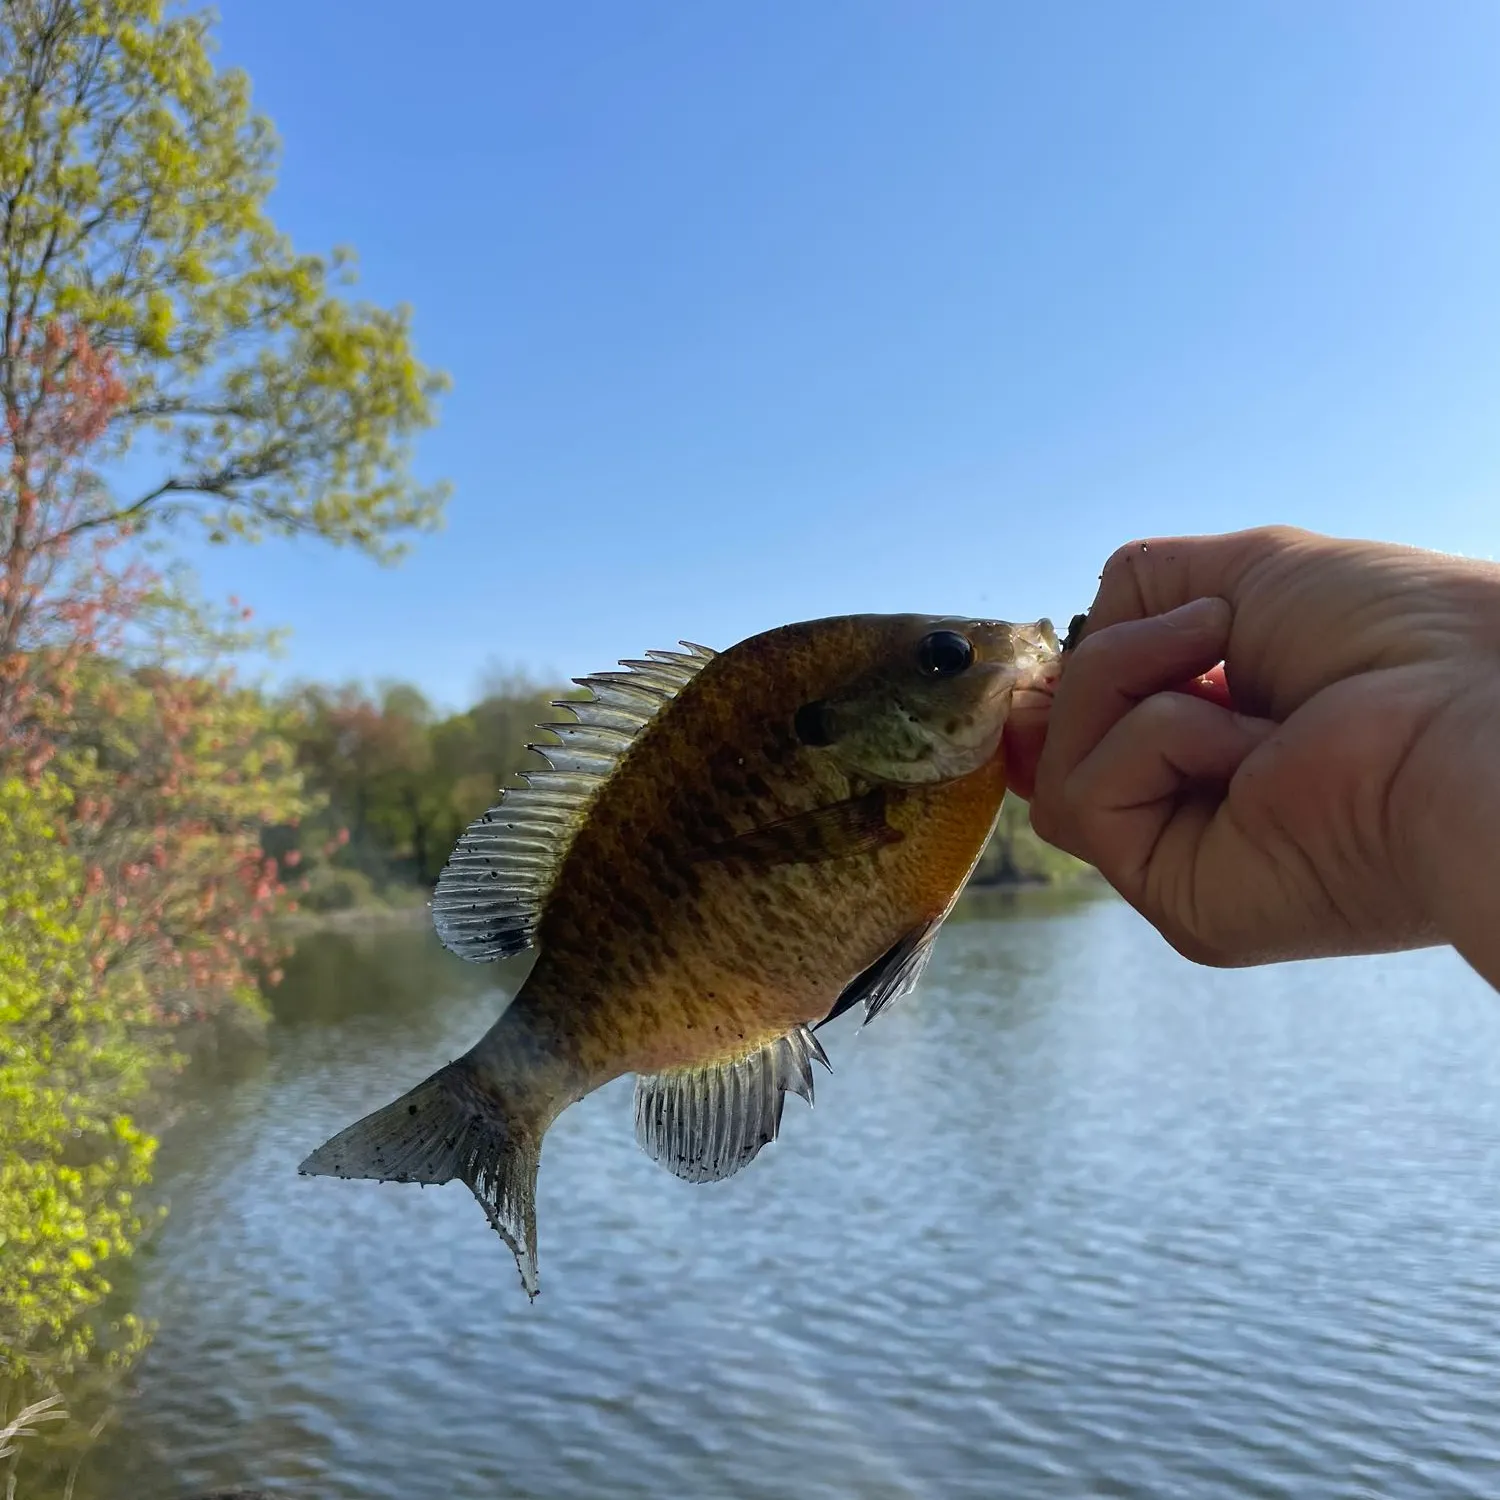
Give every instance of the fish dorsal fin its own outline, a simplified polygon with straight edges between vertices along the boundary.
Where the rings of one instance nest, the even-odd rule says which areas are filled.
[[[936,936],[946,915],[946,910],[942,915],[915,928],[900,939],[878,959],[848,984],[827,1016],[817,1024],[821,1027],[857,1004],[864,1002],[866,1024],[890,1004],[910,993],[919,981],[931,957]]]
[[[812,1060],[830,1068],[824,1049],[807,1027],[801,1025],[740,1059],[637,1077],[634,1097],[636,1138],[645,1152],[679,1177],[696,1182],[726,1179],[744,1166],[778,1134],[786,1092],[794,1092],[813,1103]]]
[[[645,659],[621,661],[623,669],[574,679],[591,697],[553,702],[575,715],[571,721],[540,726],[556,736],[558,744],[528,746],[547,760],[549,769],[525,774],[525,787],[501,792],[500,800],[462,834],[438,881],[431,904],[434,924],[443,945],[472,962],[509,957],[532,945],[540,915],[564,858],[598,793],[628,753],[639,734],[717,653],[683,641],[684,652],[649,651]]]

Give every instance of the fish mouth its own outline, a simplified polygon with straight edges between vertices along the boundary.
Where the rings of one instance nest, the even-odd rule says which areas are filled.
[[[1014,633],[1016,649],[1015,674],[1011,698],[1011,713],[1044,713],[1049,710],[1062,669],[1063,661],[1061,648],[1051,621],[1043,617],[1032,625],[1017,628]]]
[[[1008,725],[1015,727],[1044,726],[1049,720],[1054,698],[1057,676],[1056,672],[1020,681],[1012,690],[1007,718]]]
[[[1024,716],[1044,714],[1050,711],[1055,691],[1055,678],[1044,683],[1033,682],[1020,685],[1013,689],[1011,701],[1011,714]]]

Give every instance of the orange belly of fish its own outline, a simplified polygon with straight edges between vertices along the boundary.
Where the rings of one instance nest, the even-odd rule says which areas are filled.
[[[1005,790],[1004,759],[999,754],[981,770],[960,780],[902,796],[888,815],[900,838],[876,851],[817,864],[782,868],[746,880],[731,868],[709,874],[699,899],[679,913],[668,941],[676,957],[616,997],[627,1071],[648,1073],[726,1061],[756,1049],[800,1023],[812,1024],[826,1016],[848,983],[914,929],[942,914],[972,870],[995,820]]]

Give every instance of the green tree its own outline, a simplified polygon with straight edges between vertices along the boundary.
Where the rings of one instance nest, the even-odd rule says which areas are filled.
[[[239,71],[216,72],[209,55],[209,18],[204,12],[166,16],[161,0],[4,0],[0,5],[0,399],[10,460],[3,503],[6,553],[35,556],[91,533],[112,533],[192,513],[218,538],[309,533],[390,556],[400,532],[437,523],[443,495],[411,478],[409,441],[432,421],[443,378],[417,362],[405,312],[353,302],[334,288],[353,279],[347,252],[324,258],[295,252],[267,215],[277,150],[271,127],[251,109],[248,80]],[[131,473],[150,473],[133,491],[92,478],[60,507],[50,495],[44,410],[68,368],[59,328],[78,331],[94,354],[109,357],[126,393],[111,412],[98,452],[116,463],[135,447]],[[39,359],[36,350],[50,337],[64,358]]]
[[[47,775],[32,783],[13,776],[0,781],[0,1091],[0,1354],[0,1420],[39,1386],[49,1386],[87,1354],[95,1340],[90,1316],[110,1289],[109,1264],[129,1252],[142,1226],[133,1191],[147,1178],[155,1144],[137,1128],[128,1113],[146,1081],[150,1053],[134,1033],[137,1018],[116,995],[96,984],[80,916],[86,902],[83,863],[64,846],[59,834],[70,796],[58,781]]]
[[[412,883],[426,856],[431,796],[429,733],[432,709],[418,690],[402,684],[386,684],[375,697],[356,683],[335,687],[316,684],[300,686],[289,698],[288,719],[300,770],[326,803],[326,815],[304,827],[296,844],[303,855],[332,855],[341,870],[357,872],[364,892],[393,878]],[[319,865],[309,866],[314,903],[344,905],[349,882],[319,882]],[[348,838],[327,847],[329,838],[343,831]],[[285,839],[268,844],[279,851]]]
[[[536,725],[566,717],[550,705],[565,693],[517,678],[497,680],[480,702],[466,712],[439,719],[419,690],[401,683],[385,683],[372,693],[355,683],[341,686],[304,685],[289,695],[286,733],[292,740],[309,795],[320,798],[326,810],[294,832],[280,828],[267,835],[266,846],[284,861],[289,853],[306,862],[307,904],[324,907],[351,905],[382,887],[431,887],[466,824],[494,803],[496,791],[519,771],[541,768],[542,760],[526,750],[529,742],[548,739]]]
[[[412,478],[411,442],[433,419],[443,380],[414,357],[407,312],[354,301],[350,256],[298,254],[267,215],[277,150],[269,124],[252,111],[246,78],[211,64],[208,17],[147,0],[0,0],[0,1142],[0,1432],[26,1390],[54,1386],[88,1354],[110,1267],[131,1251],[142,1226],[132,1195],[148,1176],[153,1145],[132,1120],[132,1101],[173,1060],[172,1023],[215,1004],[250,999],[281,890],[280,871],[260,846],[263,823],[291,824],[310,807],[271,706],[182,654],[209,629],[207,616],[121,542],[171,522],[197,521],[214,541],[308,534],[391,558],[409,533],[438,523],[444,492]]]
[[[430,733],[434,716],[430,705],[421,691],[407,684],[389,683],[382,687],[379,706],[386,762],[374,778],[371,816],[372,832],[389,848],[410,861],[411,878],[421,881],[436,852],[432,832],[434,801],[431,774],[432,757]]]
[[[1086,878],[1092,873],[1092,867],[1064,852],[1045,844],[1031,829],[1027,804],[1014,796],[1006,795],[994,832],[973,874],[973,885],[1055,884]]]
[[[422,874],[428,884],[435,882],[455,843],[471,821],[494,804],[498,787],[518,784],[518,773],[542,768],[544,761],[526,747],[532,743],[546,744],[550,737],[536,728],[539,724],[568,720],[568,712],[554,708],[553,701],[579,695],[576,689],[547,688],[523,677],[503,676],[492,679],[480,701],[468,710],[435,724],[431,734],[433,775],[430,843],[433,853]]]

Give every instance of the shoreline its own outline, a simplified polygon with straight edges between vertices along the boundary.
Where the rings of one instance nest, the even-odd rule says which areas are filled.
[[[294,939],[319,931],[359,931],[422,926],[429,920],[429,901],[424,898],[397,904],[366,904],[322,912],[299,911],[277,919],[277,934]],[[1104,884],[1096,871],[1086,870],[1062,880],[1033,872],[1019,872],[999,878],[976,877],[969,880],[961,894],[990,893],[1060,892],[1092,888]]]

